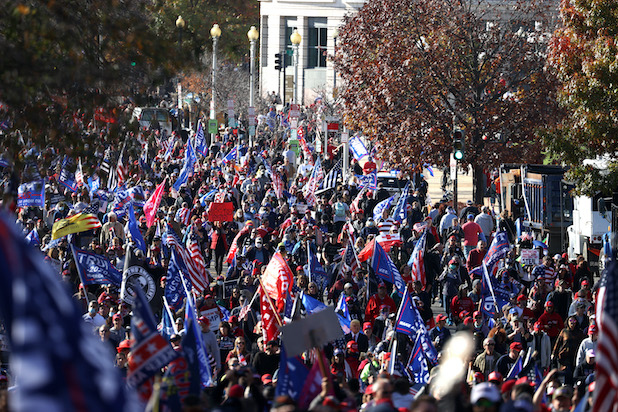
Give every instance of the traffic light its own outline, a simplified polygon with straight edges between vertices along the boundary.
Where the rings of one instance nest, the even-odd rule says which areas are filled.
[[[282,54],[280,53],[276,53],[275,56],[275,69],[279,71],[282,70]]]
[[[465,144],[464,132],[462,130],[458,129],[453,132],[453,155],[456,160],[461,160],[464,158]]]

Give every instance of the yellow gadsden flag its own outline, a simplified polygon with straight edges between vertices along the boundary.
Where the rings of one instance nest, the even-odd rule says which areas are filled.
[[[101,227],[101,224],[98,218],[92,214],[80,213],[68,218],[57,221],[53,226],[52,231],[52,240],[60,238],[69,234],[77,233]]]

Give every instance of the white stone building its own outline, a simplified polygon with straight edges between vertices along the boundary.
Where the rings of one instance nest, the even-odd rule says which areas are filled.
[[[283,73],[275,69],[275,54],[287,50],[289,54],[285,58],[287,101],[291,100],[294,71],[290,36],[296,28],[302,38],[299,48],[299,60],[297,93],[301,104],[310,104],[319,92],[325,92],[332,96],[335,75],[332,61],[326,57],[333,54],[336,41],[334,37],[346,14],[354,12],[364,5],[364,0],[260,0],[260,80],[259,91],[264,97],[274,91],[284,98],[283,81]]]

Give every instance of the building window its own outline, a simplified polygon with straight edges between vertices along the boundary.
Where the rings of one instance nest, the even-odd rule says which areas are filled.
[[[260,31],[261,53],[260,59],[262,67],[267,67],[268,63],[268,51],[269,53],[268,44],[268,16],[262,16],[261,29]]]
[[[327,18],[308,18],[308,62],[307,67],[311,68],[320,67],[326,67],[327,47]]]
[[[290,19],[286,19],[284,39],[285,49],[286,54],[284,59],[286,67],[293,66],[293,46],[290,37],[296,28],[298,30],[297,21],[294,17],[294,19]]]

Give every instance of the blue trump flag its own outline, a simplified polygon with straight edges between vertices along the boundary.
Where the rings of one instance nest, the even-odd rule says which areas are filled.
[[[43,208],[45,203],[45,185],[44,180],[38,180],[19,185],[18,190],[17,207],[21,207],[21,208],[30,206],[39,207]]]
[[[491,318],[502,309],[502,307],[509,302],[510,293],[509,291],[498,286],[496,279],[488,274],[487,267],[484,263],[481,267],[483,270],[483,275],[481,279],[481,311],[487,316]]]
[[[179,174],[178,178],[174,184],[173,183],[173,187],[177,192],[183,184],[187,182],[189,176],[193,173],[194,169],[194,165],[197,160],[197,158],[191,143],[191,139],[188,139],[187,141],[185,153],[185,162]]]
[[[319,290],[323,291],[328,285],[329,279],[328,275],[319,262],[316,255],[308,247],[308,263],[307,267],[309,275],[311,280],[317,284]]]
[[[345,293],[341,293],[336,307],[335,310],[336,312],[351,322],[351,318],[348,307]]]
[[[222,159],[222,163],[226,164],[233,161],[235,162],[237,159],[238,150],[237,146],[234,146],[226,156]]]
[[[127,376],[127,384],[131,387],[137,388],[143,384],[157,373],[170,362],[179,356],[177,352],[173,349],[169,342],[158,333],[156,323],[148,302],[141,289],[142,288],[133,288],[134,298],[131,323],[131,330],[135,341],[131,349],[131,355]]]
[[[130,235],[137,248],[141,250],[145,255],[147,252],[147,246],[142,235],[135,217],[134,210],[132,203],[133,202],[129,202],[127,213],[127,222],[125,226],[125,234]]]
[[[185,334],[182,340],[182,348],[183,354],[187,362],[190,375],[190,393],[197,394],[201,392],[202,387],[213,386],[213,378],[209,363],[206,347],[203,341],[202,334],[197,323],[196,310],[192,298],[186,289],[185,292],[187,295],[185,310]]]
[[[395,221],[400,223],[404,221],[407,217],[407,201],[409,194],[409,188],[410,182],[408,182],[404,188],[398,201],[393,211],[392,217]]]
[[[168,267],[164,292],[165,297],[171,310],[176,311],[180,309],[183,303],[183,300],[186,295],[183,286],[183,282],[181,270],[184,268],[184,264],[178,255],[176,250],[172,249]]]
[[[426,357],[422,347],[420,335],[416,340],[407,365],[406,369],[409,373],[413,379],[415,383],[427,384],[429,380],[429,370]]]
[[[126,215],[128,211],[129,206],[131,203],[131,196],[129,190],[123,189],[118,189],[114,194],[114,202],[112,206],[112,210],[117,216],[119,220]]]
[[[425,355],[434,366],[438,361],[438,354],[428,335],[428,332],[421,316],[413,301],[411,296],[406,287],[404,294],[396,319],[396,331],[408,335],[412,339],[419,339],[421,345]]]
[[[391,259],[378,242],[375,242],[374,251],[372,261],[372,267],[377,276],[395,285],[399,295],[403,297],[406,286],[396,266]]]
[[[280,349],[280,359],[277,383],[275,390],[275,397],[286,395],[297,401],[309,374],[309,368],[304,363],[300,357],[287,357],[285,349],[282,345]]]
[[[375,171],[366,175],[355,175],[358,180],[358,189],[360,190],[365,187],[369,190],[376,190],[377,188],[377,174]]]
[[[33,229],[34,230],[30,231],[26,237],[27,242],[32,246],[36,247],[40,246],[40,237],[37,230]]]
[[[51,266],[44,262],[42,254],[26,244],[23,236],[10,221],[15,219],[2,214],[0,218],[0,265],[3,269],[0,273],[0,311],[11,350],[11,365],[16,384],[11,401],[12,411],[84,411],[97,412],[129,410],[128,397],[118,370],[113,367],[113,358],[82,319],[82,314]]]
[[[509,371],[505,380],[514,379],[516,379],[521,372],[523,368],[523,360],[521,355],[520,355]]]
[[[78,186],[75,177],[74,173],[68,170],[68,167],[71,162],[68,158],[65,158],[59,177],[58,182],[65,187],[74,193],[77,192]]]
[[[206,143],[204,131],[202,125],[202,124],[199,120],[197,123],[197,130],[195,136],[196,151],[206,158],[208,151],[206,144]]]
[[[494,238],[488,251],[483,260],[488,269],[489,273],[493,273],[493,268],[498,261],[507,255],[510,250],[510,245],[506,231],[501,231],[496,233]]]
[[[394,200],[394,196],[392,196],[382,201],[375,206],[373,212],[373,217],[376,222],[380,219],[382,218],[383,212],[389,208]]]
[[[122,273],[112,265],[110,261],[105,256],[99,255],[89,251],[80,249],[71,244],[71,249],[73,253],[77,271],[81,280],[84,285],[99,284],[112,284],[120,286],[122,281]]]

